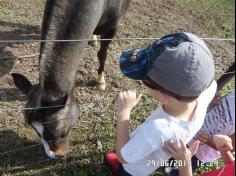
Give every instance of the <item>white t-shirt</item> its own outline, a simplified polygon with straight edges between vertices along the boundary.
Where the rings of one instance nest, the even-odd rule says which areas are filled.
[[[199,132],[200,133],[205,132],[203,133],[207,133],[210,137],[212,137],[217,134],[221,134],[230,136],[234,134],[235,132],[235,92],[232,92],[221,100],[220,103],[209,112],[207,114],[203,125]],[[204,162],[212,162],[220,158],[221,157],[219,152],[205,144],[201,145],[200,145],[198,150],[196,154],[195,155],[198,159],[203,161]],[[188,144],[190,145],[196,140],[195,138]]]
[[[123,165],[125,171],[134,176],[147,176],[154,172],[159,167],[165,163],[162,163],[170,158],[163,150],[164,142],[171,139],[175,140],[179,140],[181,138],[185,138],[188,143],[201,128],[207,111],[207,107],[213,98],[215,94],[217,86],[214,80],[210,87],[206,90],[198,97],[197,101],[197,105],[193,120],[190,122],[176,119],[165,112],[162,107],[158,108],[148,119],[130,134],[130,139],[126,145],[122,147],[121,152],[123,159],[128,163]]]

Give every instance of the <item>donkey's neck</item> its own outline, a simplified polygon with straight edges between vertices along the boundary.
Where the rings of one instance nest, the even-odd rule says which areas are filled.
[[[45,12],[44,17],[42,37],[43,40],[61,40],[82,39],[89,38],[92,34],[96,27],[101,16],[102,15],[106,0],[101,0],[97,1],[91,0],[48,0],[46,4]],[[45,91],[54,91],[58,94],[68,94],[73,88],[76,75],[78,68],[79,59],[88,41],[81,41],[79,42],[49,42],[41,44],[40,65],[40,84]]]

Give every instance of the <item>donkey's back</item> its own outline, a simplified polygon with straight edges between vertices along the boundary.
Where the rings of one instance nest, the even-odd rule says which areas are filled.
[[[128,9],[131,0],[47,0],[45,8],[42,30],[42,39],[51,38],[57,38],[61,37],[61,39],[73,39],[81,37],[89,37],[92,33],[100,35],[110,32],[111,29],[117,28],[118,22]],[[57,35],[48,35],[50,32]]]
[[[90,38],[94,34],[101,35],[101,39],[112,39],[115,35],[117,31],[118,23],[129,7],[130,0],[48,0],[46,4],[43,24],[42,33],[42,40],[49,40],[59,39],[63,40],[84,39]],[[79,58],[88,40],[83,41],[70,43],[66,42],[46,43],[48,44],[42,43],[40,59],[42,62],[40,63],[41,67],[41,73],[45,74],[45,72],[60,72],[60,70],[55,71],[51,66],[65,70],[65,72],[56,77],[56,83],[60,83],[62,79],[63,84],[67,82],[69,87],[64,88],[69,90],[73,85],[70,84],[74,78],[77,70],[78,70],[78,60],[74,60]],[[98,76],[97,80],[99,89],[105,89],[104,70],[108,47],[111,41],[101,41],[101,47],[98,53],[98,57],[100,64],[98,71]],[[64,64],[59,63],[63,60],[66,60]],[[55,75],[49,73],[50,78]],[[63,87],[62,83],[60,86]]]
[[[106,1],[106,4],[102,15],[96,28],[94,32],[94,34],[99,35],[101,35],[111,31],[111,29],[114,29],[118,27],[119,21],[124,14],[125,14],[128,9],[130,2],[130,0],[103,0],[104,2]]]

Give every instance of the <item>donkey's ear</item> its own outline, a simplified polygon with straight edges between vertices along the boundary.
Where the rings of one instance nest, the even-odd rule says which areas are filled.
[[[11,76],[13,77],[14,81],[15,84],[17,88],[21,90],[23,93],[27,95],[32,88],[33,86],[29,80],[24,76],[20,74],[14,73],[12,73]]]

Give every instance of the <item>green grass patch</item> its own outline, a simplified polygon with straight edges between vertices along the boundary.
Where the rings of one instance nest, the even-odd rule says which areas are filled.
[[[235,36],[235,19],[234,21],[235,15],[235,1],[233,0],[173,0],[174,3],[182,9],[190,12],[190,15],[194,15],[194,19],[193,23],[196,23],[202,28],[209,32],[210,36],[226,38],[234,38]]]

